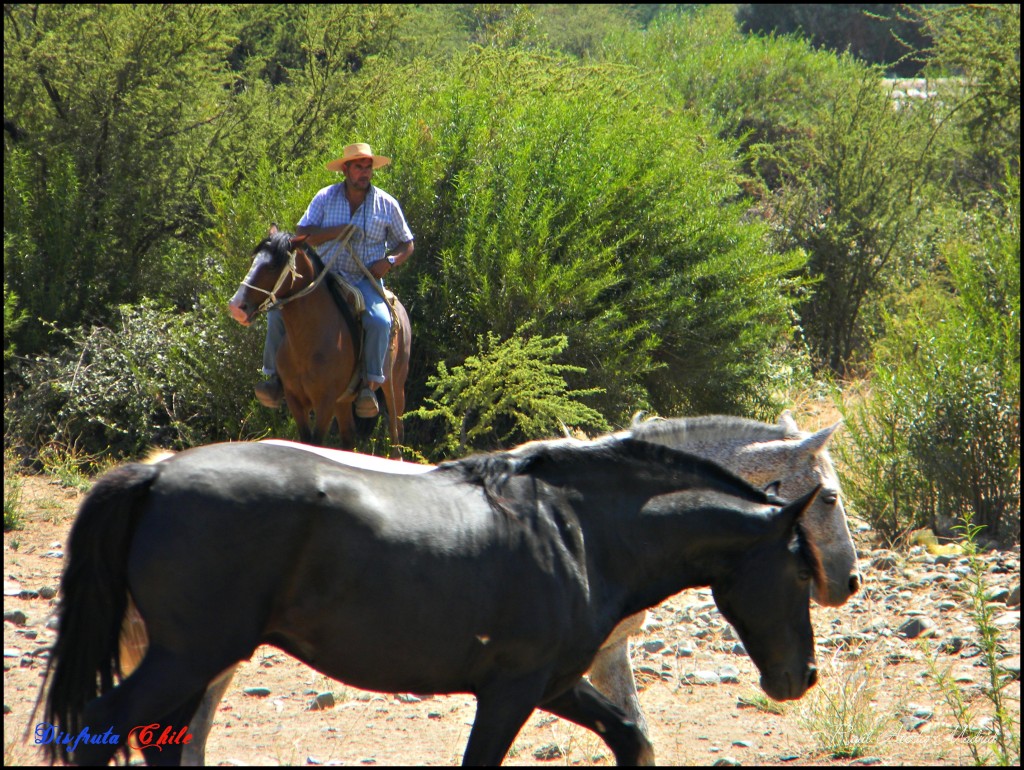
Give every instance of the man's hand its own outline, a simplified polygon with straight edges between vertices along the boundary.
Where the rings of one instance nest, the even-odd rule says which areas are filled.
[[[375,278],[379,280],[383,278],[391,269],[392,265],[386,257],[371,264],[368,269]]]

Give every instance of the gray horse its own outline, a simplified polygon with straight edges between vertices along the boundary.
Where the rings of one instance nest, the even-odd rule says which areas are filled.
[[[714,416],[638,421],[628,430],[595,440],[612,440],[628,436],[686,451],[702,458],[712,460],[758,487],[767,487],[782,500],[793,501],[821,484],[821,490],[804,516],[804,523],[818,546],[826,573],[825,584],[815,582],[812,595],[820,605],[841,606],[861,585],[855,548],[850,536],[840,495],[839,483],[828,454],[827,443],[841,422],[812,434],[800,431],[788,410],[781,415],[777,425],[729,416]],[[624,620],[612,631],[593,662],[589,677],[594,685],[624,710],[649,739],[649,731],[638,697],[629,656],[628,638],[640,630],[646,613],[640,613]],[[181,763],[196,766],[204,764],[205,744],[219,702],[231,680],[236,667],[232,667],[210,686],[190,726],[194,740],[186,747]],[[404,473],[432,471],[433,466],[397,463],[345,452],[275,441],[306,449],[347,464],[361,464],[376,460],[373,469]],[[124,624],[122,661],[129,672],[147,647],[145,629],[131,603]],[[530,443],[511,451],[524,452],[537,443],[587,443],[574,439],[559,439]]]
[[[628,430],[617,434],[665,445],[714,461],[757,487],[771,487],[774,494],[786,501],[794,500],[821,484],[821,491],[805,515],[804,522],[819,548],[826,573],[825,585],[815,583],[812,596],[820,605],[840,606],[859,590],[862,579],[857,567],[857,555],[846,521],[838,480],[827,450],[827,443],[842,421],[811,434],[800,431],[790,412],[785,410],[776,425],[728,416],[716,416],[638,421]],[[641,629],[646,613],[640,613],[624,620],[614,629],[594,660],[590,672],[591,683],[623,709],[649,738],[648,726],[639,702],[628,650],[628,637]]]

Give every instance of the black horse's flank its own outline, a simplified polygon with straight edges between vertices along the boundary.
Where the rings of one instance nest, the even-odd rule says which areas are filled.
[[[46,719],[60,731],[120,734],[139,724],[188,725],[205,690],[219,674],[266,642],[277,646],[328,676],[360,688],[388,692],[473,693],[478,709],[463,759],[465,764],[499,764],[532,709],[539,707],[598,732],[623,765],[649,762],[651,746],[638,728],[582,677],[603,641],[622,618],[690,586],[710,585],[722,612],[733,623],[759,669],[765,691],[777,699],[799,698],[816,680],[809,610],[810,573],[816,568],[813,548],[800,546],[799,519],[814,494],[784,507],[771,505],[763,493],[714,465],[664,447],[625,440],[579,445],[551,442],[529,449],[466,458],[427,474],[401,475],[354,469],[287,446],[245,443],[212,445],[189,450],[154,466],[129,465],[103,477],[84,500],[70,538],[59,631],[47,673]],[[129,592],[145,622],[151,644],[137,670],[115,686],[119,629]],[[63,747],[50,745],[53,758],[88,764],[107,762],[121,745],[81,743],[70,758]],[[149,763],[179,762],[180,746],[145,753]]]

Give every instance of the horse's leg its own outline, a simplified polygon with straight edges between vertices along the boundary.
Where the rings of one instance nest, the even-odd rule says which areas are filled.
[[[236,665],[229,668],[208,687],[189,725],[189,731],[193,738],[184,748],[181,759],[181,766],[205,766],[205,745],[212,727],[217,707],[228,687],[238,666]]]
[[[541,708],[589,729],[597,734],[604,740],[615,755],[617,764],[621,766],[654,766],[653,748],[649,741],[636,724],[626,720],[623,712],[582,677],[570,690],[543,704]]]
[[[89,703],[85,708],[82,722],[93,734],[102,735],[108,729],[125,740],[134,727],[156,724],[169,717],[179,719],[181,724],[169,726],[178,729],[188,722],[206,687],[207,681],[200,672],[201,668],[170,653],[150,647],[138,668],[117,687]],[[82,742],[75,750],[73,756],[75,763],[85,765],[106,765],[116,749],[117,745]],[[181,745],[175,747],[165,746],[164,751],[170,753],[161,757],[160,762],[180,763]]]
[[[310,427],[309,414],[309,407],[301,402],[298,396],[286,389],[285,392],[285,399],[298,431],[299,439],[302,443],[313,444],[319,443],[313,440],[314,437]]]
[[[340,442],[343,449],[348,450],[354,450],[356,441],[355,422],[353,414],[353,400],[348,400],[344,401],[338,400],[335,405],[334,415],[337,420]]]
[[[184,756],[191,744],[168,744],[149,746],[142,749],[142,753],[147,765],[156,766],[178,766],[189,765]],[[188,724],[190,717],[195,721],[194,714],[200,701],[203,696],[197,692],[193,697],[187,700],[185,704],[171,712],[162,716],[157,722],[160,726],[153,739],[158,738],[168,726],[173,734],[177,734],[184,725]]]
[[[329,398],[323,397],[315,405],[314,423],[311,435],[310,443],[319,446],[323,446],[330,429],[331,423],[335,416],[332,402]]]
[[[391,458],[399,460],[402,459],[400,445],[402,440],[399,405],[396,402],[396,390],[394,380],[389,376],[384,384],[385,398],[387,405],[389,424],[389,433],[391,440]]]
[[[597,689],[623,710],[630,720],[637,724],[646,737],[650,737],[649,729],[640,704],[629,653],[629,634],[637,632],[641,626],[646,613],[638,613],[622,621],[615,629],[595,657],[589,672],[590,681]]]
[[[463,766],[496,766],[501,764],[516,736],[538,703],[545,679],[536,675],[528,679],[514,682],[495,683],[477,694],[477,705],[476,714],[462,762]]]

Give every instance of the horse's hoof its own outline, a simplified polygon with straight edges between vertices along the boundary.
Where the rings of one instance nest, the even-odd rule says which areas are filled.
[[[275,408],[279,406],[283,398],[283,387],[279,376],[275,374],[263,382],[259,382],[254,388],[255,393],[258,400],[261,404],[269,408]]]

